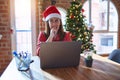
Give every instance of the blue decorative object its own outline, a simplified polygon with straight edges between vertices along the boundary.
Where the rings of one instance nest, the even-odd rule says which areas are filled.
[[[111,52],[113,53],[110,53],[109,57],[107,58],[118,63],[120,63],[120,49],[116,49]]]
[[[15,58],[16,64],[17,67],[19,71],[25,71],[29,70],[30,66],[30,64],[34,61],[30,59],[32,58],[31,57],[30,53],[24,52],[23,51],[20,53],[16,53],[18,52],[14,51],[13,54]]]

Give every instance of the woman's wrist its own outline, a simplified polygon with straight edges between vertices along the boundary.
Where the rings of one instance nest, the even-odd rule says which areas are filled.
[[[54,36],[50,35],[46,41],[47,42],[52,42]]]

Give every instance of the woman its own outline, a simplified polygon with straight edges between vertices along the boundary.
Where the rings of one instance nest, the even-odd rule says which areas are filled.
[[[40,47],[40,43],[42,42],[46,42],[61,41],[71,41],[70,34],[68,32],[64,32],[62,25],[61,16],[60,12],[59,12],[55,6],[49,6],[43,13],[43,19],[46,23],[46,31],[44,32],[40,32],[39,37],[38,35],[37,49],[37,55],[39,55]]]

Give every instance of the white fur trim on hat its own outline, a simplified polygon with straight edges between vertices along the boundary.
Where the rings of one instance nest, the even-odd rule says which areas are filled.
[[[51,13],[53,14],[49,14],[46,18],[45,21],[49,20],[51,18],[55,17],[61,19],[61,15],[56,13]]]

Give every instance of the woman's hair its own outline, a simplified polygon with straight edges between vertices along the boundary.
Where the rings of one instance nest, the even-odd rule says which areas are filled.
[[[65,33],[63,29],[62,22],[60,19],[60,26],[57,33],[59,36],[60,37],[60,41],[62,41],[64,39]],[[46,38],[48,38],[50,34],[50,29],[48,21],[45,23],[47,24],[46,27],[46,31],[45,32]]]

